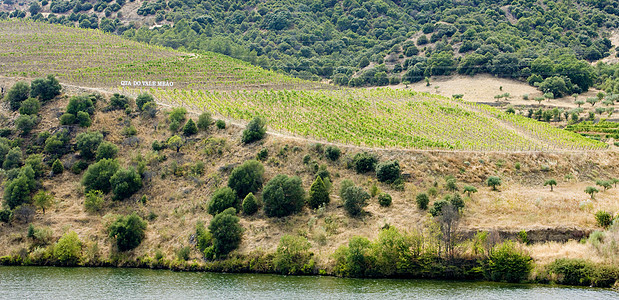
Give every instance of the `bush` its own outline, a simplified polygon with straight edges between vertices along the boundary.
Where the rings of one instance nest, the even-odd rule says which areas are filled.
[[[242,238],[243,229],[239,223],[240,219],[236,215],[236,210],[233,208],[229,208],[214,216],[208,228],[212,235],[213,239],[213,248],[214,252],[218,257],[226,255],[239,246]]]
[[[611,213],[601,210],[600,210],[596,212],[595,216],[598,226],[602,227],[606,229],[607,228],[611,225],[613,221],[613,217]]]
[[[82,179],[81,182],[84,186],[87,192],[91,190],[100,190],[105,193],[109,192],[113,188],[110,180],[118,170],[119,166],[118,162],[114,159],[103,159],[89,166]]]
[[[48,75],[46,79],[38,78],[32,81],[31,86],[31,97],[39,97],[42,101],[46,101],[50,100],[59,95],[62,87],[56,78],[52,75]]]
[[[66,114],[70,114],[77,117],[78,112],[82,111],[87,113],[90,115],[94,114],[95,108],[91,98],[87,96],[74,96],[70,98],[70,99],[68,104],[66,108]],[[69,123],[72,124],[74,123]]]
[[[258,116],[251,120],[248,124],[243,132],[242,138],[242,142],[247,144],[255,141],[260,140],[265,137],[266,131],[266,120],[262,117]]]
[[[35,98],[29,98],[27,99],[21,103],[21,105],[19,109],[19,113],[22,115],[37,115],[40,109],[41,105],[39,101]]]
[[[548,266],[548,271],[552,274],[559,275],[559,283],[570,285],[580,285],[587,286],[591,285],[591,279],[594,269],[591,263],[581,259],[571,259],[564,258],[556,260],[549,265]]]
[[[42,190],[39,190],[33,197],[33,201],[35,206],[39,207],[43,212],[43,214],[45,214],[45,210],[49,208],[53,205],[54,201],[54,197],[50,194]]]
[[[59,120],[60,120],[60,124],[63,125],[70,125],[75,124],[76,120],[76,116],[72,114],[66,113],[62,115],[61,116]]]
[[[150,102],[154,102],[154,100],[153,96],[147,93],[141,93],[136,99],[136,105],[138,109],[138,110],[143,111],[144,107],[144,105]]]
[[[70,231],[62,236],[55,245],[53,249],[53,257],[60,265],[71,266],[77,265],[81,257],[82,243],[78,236],[76,232]]]
[[[55,175],[60,174],[64,172],[64,167],[63,165],[59,159],[57,159],[53,162],[52,167],[52,171],[53,175]]]
[[[10,149],[8,153],[6,155],[3,163],[2,168],[6,170],[10,170],[21,166],[23,162],[22,153],[21,149],[19,147],[15,147],[11,149]]]
[[[119,93],[114,93],[112,97],[110,99],[110,103],[109,108],[112,109],[125,109],[129,107],[129,103],[130,99],[124,95],[120,95]]]
[[[219,129],[225,129],[226,127],[226,125],[224,121],[222,120],[217,120],[216,123],[216,127]]]
[[[4,192],[4,204],[11,209],[13,209],[21,205],[30,201],[30,195],[34,190],[34,173],[31,168],[25,167],[15,179],[6,181]],[[25,169],[29,169],[33,172],[31,174]]]
[[[378,160],[376,156],[372,154],[366,153],[368,152],[365,152],[361,153],[357,153],[353,158],[353,164],[357,173],[364,173],[372,171],[374,171],[376,167]]]
[[[313,253],[309,252],[310,244],[306,238],[300,236],[282,235],[273,260],[273,265],[276,271],[284,275],[307,274],[312,274],[314,263],[312,259]]]
[[[109,237],[116,240],[116,244],[119,251],[127,251],[136,248],[144,238],[147,225],[146,221],[145,221],[134,212],[130,215],[120,217],[108,227],[108,233]]]
[[[254,193],[249,193],[245,198],[243,201],[242,205],[243,213],[247,215],[252,215],[256,213],[259,207],[258,208],[258,203],[256,197],[252,194]]]
[[[532,268],[532,258],[526,253],[516,248],[513,242],[508,241],[494,247],[490,254],[483,263],[483,269],[486,279],[494,281],[519,282],[527,279]]]
[[[272,217],[284,217],[300,211],[305,201],[305,192],[302,186],[301,180],[298,176],[291,177],[281,174],[279,174],[269,181],[266,185],[263,191],[263,195],[264,209],[267,216]]]
[[[114,193],[114,200],[122,200],[128,198],[138,191],[142,186],[142,180],[140,174],[132,167],[127,169],[118,170],[110,179],[111,187]]]
[[[209,127],[213,121],[211,114],[208,112],[203,112],[199,117],[197,122],[197,126],[200,130],[204,131],[208,130]]]
[[[117,146],[110,142],[104,141],[98,147],[96,151],[96,160],[99,161],[103,159],[111,159],[115,158],[119,150]]]
[[[18,110],[20,107],[22,102],[28,98],[30,94],[30,87],[27,82],[19,81],[9,89],[4,99],[9,103],[11,109],[14,111]]]
[[[198,221],[196,225],[196,245],[199,251],[203,253],[208,247],[212,245],[212,236],[210,232],[205,228],[203,222],[199,221]]]
[[[89,164],[84,160],[80,160],[76,162],[71,166],[71,172],[72,172],[77,175],[78,174],[83,173],[81,172],[88,168]]]
[[[355,216],[360,215],[363,211],[363,207],[367,206],[367,200],[370,199],[370,195],[361,188],[353,185],[347,187],[341,191],[341,196],[344,202],[344,207],[351,216]]]
[[[417,207],[421,210],[427,210],[429,202],[429,198],[427,194],[425,193],[420,193],[416,195],[416,199]]]
[[[233,189],[238,197],[242,199],[248,194],[257,192],[261,188],[263,184],[264,166],[259,162],[255,160],[247,160],[241,165],[233,169],[228,181],[228,186]]]
[[[401,172],[398,160],[394,161],[389,161],[382,163],[378,164],[377,169],[377,179],[381,182],[386,182],[391,183],[400,178]]]
[[[44,169],[43,160],[43,156],[40,154],[30,154],[25,161],[25,166],[29,166],[33,169],[35,176],[35,178],[40,178],[43,174],[43,167]]]
[[[443,199],[435,201],[431,209],[430,210],[430,214],[434,217],[436,217],[440,215],[444,207],[449,204],[449,201],[445,200],[446,199]]]
[[[262,148],[256,155],[256,159],[260,161],[265,161],[268,156],[268,149],[266,148]]]
[[[89,114],[85,112],[81,111],[79,111],[76,116],[75,122],[81,127],[90,127],[92,124],[92,122]]]
[[[378,197],[378,201],[381,207],[386,207],[390,206],[392,202],[392,198],[389,194],[385,193],[381,193]]]
[[[80,154],[83,158],[88,159],[94,158],[97,150],[103,140],[103,135],[99,132],[84,132],[77,135],[76,140],[76,150],[80,150]]]
[[[102,191],[98,190],[92,190],[88,192],[87,192],[85,196],[84,204],[86,211],[93,213],[100,211],[104,203],[104,196]]]
[[[325,150],[325,155],[328,159],[332,161],[336,161],[340,158],[341,154],[341,150],[338,147],[334,146],[327,146]]]
[[[329,203],[330,201],[329,192],[322,179],[321,176],[317,176],[310,188],[308,201],[308,206],[313,209],[316,209]]]
[[[208,213],[212,215],[216,215],[231,207],[238,208],[238,204],[237,197],[235,193],[231,188],[227,187],[223,187],[215,191],[209,202],[208,207]]]
[[[157,106],[155,102],[146,102],[142,107],[142,116],[147,117],[153,118],[156,116],[157,112]]]
[[[198,129],[196,125],[192,119],[189,119],[185,124],[183,128],[183,134],[186,136],[190,136],[196,134],[198,131]]]
[[[37,117],[33,115],[21,115],[16,119],[15,123],[16,129],[21,132],[20,133],[21,135],[25,135],[29,134],[36,125],[37,119]]]
[[[501,184],[501,178],[497,176],[491,176],[487,178],[486,183],[487,185],[492,187],[492,190],[497,191],[496,186],[500,186]]]
[[[0,211],[0,222],[9,223],[12,217],[12,213],[10,209],[3,209],[1,210]]]

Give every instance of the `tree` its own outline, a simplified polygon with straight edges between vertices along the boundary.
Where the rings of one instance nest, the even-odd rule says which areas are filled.
[[[30,12],[31,17],[32,17],[39,13],[41,9],[41,7],[39,3],[37,2],[32,2],[30,6],[29,7],[28,11]]]
[[[247,144],[261,139],[265,136],[266,132],[266,121],[263,117],[257,116],[249,122],[244,131],[243,130],[242,142]]]
[[[596,180],[596,185],[600,186],[604,188],[604,191],[611,188],[613,184],[612,181],[602,180]]]
[[[589,97],[591,98],[587,98],[586,102],[591,104],[592,107],[599,101],[598,98],[594,97]]]
[[[87,112],[82,111],[78,111],[76,116],[75,121],[81,127],[90,127],[92,123],[90,116]]]
[[[364,173],[368,172],[373,171],[376,169],[376,165],[378,161],[377,157],[375,155],[365,152],[361,153],[357,153],[353,158],[353,164],[357,173]]]
[[[189,119],[185,124],[183,127],[183,134],[186,136],[190,136],[196,134],[198,131],[198,129],[196,125],[192,119]]]
[[[129,103],[130,99],[124,95],[120,95],[119,93],[114,93],[112,97],[110,98],[110,102],[109,107],[112,109],[125,109],[129,107]]]
[[[472,193],[476,193],[477,191],[477,189],[473,186],[466,185],[463,187],[463,191],[467,193],[469,198],[470,197]]]
[[[111,187],[114,193],[114,200],[122,200],[128,198],[139,190],[142,186],[142,180],[140,175],[132,166],[131,168],[118,170],[110,179]]]
[[[330,202],[329,193],[321,177],[319,175],[313,183],[310,188],[308,202],[308,207],[315,209],[327,204]]]
[[[64,265],[71,266],[76,265],[81,257],[82,243],[79,237],[75,231],[70,231],[62,236],[55,245],[53,249],[53,255],[60,265]]]
[[[179,152],[181,147],[183,146],[183,142],[182,138],[177,135],[174,135],[168,139],[166,145],[167,143],[168,147],[171,147],[175,148],[177,153]]]
[[[341,190],[341,196],[344,202],[344,207],[348,213],[352,216],[356,216],[360,215],[363,211],[363,207],[367,206],[367,201],[371,198],[369,194],[361,188],[353,185],[354,186],[348,186]]]
[[[341,150],[336,146],[327,146],[325,150],[325,157],[332,161],[337,161],[341,155]]]
[[[285,234],[281,238],[274,257],[273,260],[273,267],[280,273],[286,275],[302,274],[312,270],[313,260],[311,262],[312,254],[309,250],[311,245],[308,240],[304,237]]]
[[[18,147],[12,147],[6,155],[3,163],[2,168],[6,170],[10,170],[21,166],[23,162],[22,152],[20,148]]]
[[[395,161],[389,161],[378,164],[376,168],[376,174],[378,181],[391,183],[400,178],[401,172],[399,163],[396,159]]]
[[[429,198],[427,194],[425,193],[420,193],[416,195],[416,199],[417,207],[421,210],[426,210],[428,207],[429,202]]]
[[[18,177],[12,180],[6,182],[4,193],[4,203],[10,210],[14,209],[21,204],[29,202],[30,198],[31,188],[30,180],[27,176],[23,175],[19,175]]]
[[[497,191],[496,186],[500,186],[501,184],[501,178],[497,176],[491,176],[486,180],[486,184],[489,186],[491,186],[493,191]]]
[[[245,198],[242,203],[242,205],[243,213],[247,215],[252,215],[257,212],[258,208],[259,208],[257,200],[253,193],[249,193]]]
[[[153,96],[147,93],[141,93],[136,99],[136,105],[138,109],[138,110],[143,111],[144,109],[144,105],[147,103],[154,102],[154,100]]]
[[[257,192],[261,188],[263,184],[264,166],[259,161],[253,160],[247,160],[242,165],[235,168],[232,171],[228,181],[228,186],[233,189],[238,197],[242,199],[248,194]]]
[[[34,205],[40,208],[43,212],[43,214],[45,214],[45,210],[49,208],[53,205],[54,199],[54,197],[50,194],[42,190],[38,192],[33,196]]]
[[[81,181],[85,188],[87,192],[91,190],[100,190],[106,193],[110,191],[112,187],[110,180],[114,175],[117,171],[119,167],[119,163],[114,159],[103,159],[89,166],[84,175]]]
[[[228,208],[238,208],[238,204],[237,197],[235,193],[231,188],[227,187],[223,187],[215,191],[208,204],[208,213],[214,216],[222,212]]]
[[[101,209],[104,202],[104,196],[102,191],[98,190],[92,190],[88,192],[87,192],[85,196],[84,205],[86,211],[93,213],[98,211]]]
[[[385,193],[381,193],[378,197],[378,201],[380,206],[386,207],[390,206],[392,202],[392,198],[389,194]]]
[[[263,191],[263,195],[264,209],[267,216],[272,217],[284,217],[300,211],[305,201],[305,192],[302,186],[301,180],[298,176],[291,177],[281,174],[279,174],[269,181],[266,185]]]
[[[100,132],[96,131],[94,132],[84,132],[77,135],[76,140],[76,149],[80,151],[81,156],[86,159],[91,159],[95,157],[96,151],[102,142],[103,140],[103,136]]]
[[[239,223],[240,219],[236,215],[236,210],[233,208],[229,208],[214,216],[208,228],[212,235],[213,241],[213,250],[217,256],[224,256],[226,255],[239,246],[242,238],[243,230],[242,226]]]
[[[103,159],[111,159],[115,158],[119,150],[117,146],[112,143],[107,141],[103,141],[98,147],[96,151],[96,160],[99,161]]]
[[[585,192],[586,193],[590,195],[592,200],[593,198],[594,200],[594,194],[599,192],[600,191],[596,188],[591,186],[587,186],[589,187],[586,187]]]
[[[15,124],[16,128],[19,130],[21,135],[25,135],[29,134],[36,125],[37,117],[34,115],[21,115],[16,119]]]
[[[455,178],[452,176],[448,176],[448,178],[446,178],[446,183],[445,187],[448,191],[453,192],[458,191],[458,188],[456,178]]]
[[[553,190],[553,186],[556,186],[557,184],[556,180],[552,179],[551,179],[544,181],[544,186],[545,186],[549,185],[551,189],[552,192]]]
[[[28,98],[30,94],[30,86],[26,82],[20,81],[15,84],[11,89],[9,89],[5,97],[5,101],[9,102],[10,107],[14,112],[20,108],[22,102]]]
[[[134,212],[131,215],[121,216],[114,222],[109,225],[108,232],[109,237],[116,240],[116,244],[119,251],[124,252],[136,248],[145,237],[145,232],[147,225],[146,221],[145,221]]]
[[[55,175],[63,173],[64,169],[64,167],[60,160],[58,159],[57,159],[53,162],[52,167],[52,171],[53,175]]]
[[[22,115],[35,115],[39,112],[41,105],[39,101],[35,98],[29,98],[27,99],[21,103],[21,105],[19,109],[19,113]]]
[[[201,131],[206,131],[213,122],[213,120],[211,114],[208,112],[204,112],[199,116],[197,124],[198,129],[203,130]]]
[[[46,79],[40,78],[36,79],[32,81],[31,86],[31,97],[37,97],[43,101],[48,101],[59,95],[62,88],[60,84],[56,78],[52,75],[48,75]]]

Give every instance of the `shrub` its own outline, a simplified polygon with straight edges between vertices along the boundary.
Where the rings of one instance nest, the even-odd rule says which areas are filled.
[[[496,191],[497,190],[496,187],[501,185],[501,178],[497,176],[491,176],[487,178],[486,183],[487,185],[492,187],[492,190]]]
[[[313,271],[314,263],[312,259],[313,253],[309,252],[310,244],[306,238],[299,236],[286,235],[282,235],[273,260],[273,265],[276,271],[284,275],[309,274]]]
[[[136,105],[138,109],[138,110],[143,111],[144,107],[144,105],[150,102],[154,102],[154,100],[153,96],[147,93],[141,93],[136,99]]]
[[[84,204],[86,211],[93,213],[100,211],[104,203],[104,196],[102,191],[98,190],[92,190],[88,192],[87,192],[85,196]]]
[[[81,111],[79,111],[76,116],[75,121],[80,127],[90,127],[92,124],[92,122],[89,114],[85,112]]]
[[[248,194],[257,192],[261,188],[263,184],[264,166],[259,162],[255,160],[247,160],[241,165],[233,169],[228,181],[228,186],[234,190],[239,198],[244,198]]]
[[[76,116],[72,114],[66,113],[60,116],[60,124],[63,125],[71,125],[75,123],[76,121]]]
[[[400,178],[401,172],[398,160],[394,161],[389,161],[382,163],[378,164],[377,168],[377,179],[381,182],[386,182],[391,183]]]
[[[46,101],[50,100],[59,95],[62,87],[56,78],[52,75],[48,75],[46,79],[38,78],[32,81],[31,86],[31,97],[39,97],[42,101]]]
[[[243,213],[247,215],[252,215],[257,212],[258,208],[258,203],[256,197],[252,194],[254,193],[249,193],[245,198],[243,201],[242,205]]]
[[[262,117],[258,116],[251,120],[246,127],[247,128],[243,131],[242,140],[243,143],[250,143],[255,141],[260,140],[265,137],[266,131],[266,120]]]
[[[40,109],[41,105],[39,101],[35,98],[29,98],[27,99],[21,103],[21,105],[19,109],[19,113],[22,115],[37,115]]]
[[[84,160],[80,160],[76,162],[71,166],[71,172],[72,172],[77,175],[78,174],[83,173],[81,172],[88,168],[89,164]]]
[[[177,258],[180,260],[185,261],[189,260],[191,251],[191,248],[188,246],[187,246],[180,248],[177,252]]]
[[[434,217],[436,217],[440,215],[443,209],[443,208],[450,202],[444,199],[439,200],[435,201],[431,209],[430,210],[430,214]]]
[[[328,159],[332,161],[336,161],[340,158],[341,154],[341,150],[336,146],[327,146],[325,150],[325,155]]]
[[[16,119],[15,123],[16,129],[21,132],[20,133],[21,135],[25,135],[29,134],[36,125],[37,119],[37,117],[33,115],[21,115]]]
[[[142,107],[142,116],[147,117],[153,118],[156,116],[157,112],[157,104],[154,102],[146,102]]]
[[[70,99],[68,104],[66,108],[66,114],[70,114],[76,117],[78,112],[81,111],[85,112],[91,115],[94,113],[95,109],[94,105],[90,97],[86,96],[74,96],[70,98]],[[69,123],[72,124],[74,123]]]
[[[43,156],[40,154],[30,154],[25,161],[25,166],[29,166],[33,169],[35,177],[36,178],[40,178],[43,174],[43,167],[44,169],[43,160]]]
[[[49,208],[53,205],[54,201],[54,197],[50,194],[46,192],[41,190],[36,193],[33,197],[33,201],[35,206],[39,207],[43,212],[43,214],[45,214],[45,210]]]
[[[205,228],[204,224],[200,221],[198,221],[196,225],[196,245],[199,251],[203,253],[208,247],[212,245],[212,236],[210,232]]]
[[[119,150],[117,146],[110,142],[104,141],[98,147],[96,151],[96,160],[99,161],[103,159],[111,159],[115,158]]]
[[[361,188],[353,185],[347,187],[341,191],[341,195],[344,202],[344,207],[351,216],[355,216],[360,215],[363,211],[363,207],[367,206],[367,200],[370,199],[370,195]]]
[[[81,182],[84,186],[87,192],[91,190],[100,190],[105,193],[109,192],[112,188],[112,183],[111,185],[110,180],[118,170],[119,166],[118,162],[114,159],[103,159],[91,165],[90,165],[82,178]]]
[[[81,257],[82,243],[78,236],[76,232],[70,231],[62,236],[55,245],[53,249],[53,256],[56,261],[61,265],[72,266],[76,265]]]
[[[177,135],[174,135],[167,140],[166,145],[175,149],[176,149],[177,154],[179,152],[181,147],[183,146],[183,142],[182,138]]]
[[[76,140],[76,149],[80,151],[80,155],[84,158],[89,159],[94,158],[97,150],[103,140],[103,135],[99,132],[84,132],[77,135]]]
[[[203,112],[199,117],[197,122],[197,126],[200,130],[204,131],[208,130],[209,127],[213,121],[211,114],[208,112]]]
[[[445,198],[459,211],[462,210],[464,208],[465,204],[462,198],[459,193],[454,193],[453,195],[449,195]]]
[[[147,225],[146,221],[145,221],[134,212],[130,215],[118,217],[116,221],[109,225],[108,232],[109,237],[116,240],[116,244],[119,251],[127,251],[136,248],[144,238]]]
[[[392,202],[392,198],[389,194],[385,193],[381,193],[378,197],[378,201],[380,205],[381,206],[386,207],[390,206]]]
[[[214,216],[208,228],[212,235],[213,239],[213,250],[217,256],[224,256],[226,255],[239,246],[242,238],[243,229],[239,223],[240,219],[236,215],[236,210],[233,208],[229,208]]]
[[[266,148],[262,148],[256,155],[256,159],[260,161],[265,161],[268,156],[268,149]]]
[[[364,173],[372,171],[374,171],[376,167],[378,160],[376,156],[372,154],[366,153],[368,152],[365,152],[361,153],[357,153],[353,158],[353,164],[357,173]]]
[[[494,281],[519,282],[526,280],[532,268],[532,258],[525,252],[517,249],[512,241],[508,241],[494,247],[490,254],[483,263],[483,269],[486,279]]]
[[[330,201],[329,193],[321,177],[317,175],[317,177],[313,183],[310,188],[308,202],[308,207],[315,209],[325,205],[329,203]]]
[[[122,134],[127,137],[134,136],[137,134],[137,129],[132,125],[128,125],[130,126],[125,126],[122,130]]]
[[[112,109],[125,109],[129,107],[129,101],[130,99],[124,95],[120,95],[119,93],[114,93],[110,100],[109,108]]]
[[[139,190],[142,186],[142,180],[140,174],[132,167],[127,169],[118,170],[110,179],[111,187],[114,193],[114,200],[122,200],[128,198]]]
[[[151,145],[152,150],[155,151],[159,151],[165,149],[166,143],[155,140]]]
[[[593,199],[594,199],[595,192],[596,193],[600,191],[596,188],[591,186],[587,186],[585,190],[585,193],[590,194],[592,200]]]
[[[28,98],[30,94],[30,87],[27,82],[19,81],[9,89],[4,99],[9,103],[11,109],[14,111],[18,110],[20,107],[22,102]]]
[[[34,173],[31,178],[26,172],[21,172],[15,179],[7,181],[5,185],[4,194],[4,204],[11,209],[13,209],[20,205],[24,203],[28,203],[30,199],[30,194],[34,189],[33,185],[34,181]]]
[[[222,120],[217,120],[216,123],[216,127],[219,129],[225,129],[226,127],[226,125],[224,121]]]
[[[301,180],[298,176],[291,177],[281,174],[279,174],[269,181],[266,185],[263,191],[263,195],[264,209],[267,216],[272,217],[283,217],[300,211],[305,201],[305,192],[302,186]]]
[[[185,124],[183,127],[183,134],[186,136],[190,136],[196,134],[198,131],[198,129],[196,125],[192,119],[189,119]]]
[[[0,222],[9,223],[12,217],[12,213],[10,209],[3,209],[1,210],[0,211]]]
[[[595,213],[595,218],[597,222],[598,226],[602,227],[606,229],[607,228],[611,225],[613,221],[613,217],[611,213],[601,210],[600,210]]]
[[[19,147],[15,147],[11,149],[10,149],[6,155],[2,166],[3,169],[8,170],[20,167],[21,166],[23,161],[22,152],[20,148]]]
[[[426,210],[428,207],[429,202],[429,198],[427,194],[425,193],[420,193],[416,195],[416,199],[417,207],[421,210]]]
[[[55,175],[60,174],[64,172],[64,167],[60,160],[58,159],[57,159],[53,162],[52,167],[52,173]]]
[[[587,286],[591,285],[591,279],[594,269],[591,263],[581,259],[571,259],[564,258],[556,260],[549,265],[548,266],[548,271],[552,274],[559,275],[559,283],[570,285],[582,285]]]
[[[231,188],[227,187],[223,187],[215,191],[209,202],[208,207],[208,213],[212,215],[218,214],[231,207],[236,208],[238,207],[238,203],[236,194]]]
[[[477,189],[473,186],[466,185],[463,187],[463,191],[468,194],[468,197],[471,197],[471,193],[476,193],[477,191]]]

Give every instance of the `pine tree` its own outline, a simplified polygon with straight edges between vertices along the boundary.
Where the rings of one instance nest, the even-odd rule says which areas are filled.
[[[323,205],[330,203],[329,193],[326,188],[324,182],[320,176],[318,176],[311,186],[309,194],[308,205],[312,208],[318,208]]]

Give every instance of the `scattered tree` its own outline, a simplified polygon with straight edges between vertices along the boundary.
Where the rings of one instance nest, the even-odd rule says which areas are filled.
[[[252,215],[256,213],[259,207],[258,204],[257,200],[253,193],[249,193],[245,198],[243,201],[242,205],[243,213],[247,215]]]
[[[45,210],[49,208],[53,205],[54,199],[54,197],[50,194],[46,192],[41,190],[34,195],[33,199],[34,205],[40,208],[43,212],[43,214],[45,214]]]
[[[183,127],[183,134],[186,136],[190,136],[196,134],[198,131],[198,129],[196,125],[192,119],[189,119],[185,124]]]
[[[48,75],[45,79],[41,78],[36,79],[32,81],[31,86],[31,97],[37,97],[43,101],[48,101],[59,95],[62,88],[60,84],[56,78],[52,75]]]
[[[53,175],[55,175],[60,174],[64,172],[64,167],[62,163],[59,159],[57,159],[53,162],[52,167],[52,171]]]
[[[496,187],[501,185],[501,178],[497,176],[491,176],[486,180],[486,184],[489,186],[491,186],[493,191],[496,191],[497,189]]]
[[[593,198],[594,200],[594,194],[599,192],[600,191],[596,188],[591,186],[587,186],[589,187],[586,187],[585,192],[586,193],[590,195],[592,200]]]
[[[168,146],[169,147],[175,148],[177,153],[179,152],[181,147],[183,146],[183,142],[182,138],[177,135],[174,135],[168,139],[166,143]]]
[[[145,104],[153,102],[154,104],[154,100],[153,96],[147,93],[141,93],[136,99],[136,105],[138,109],[138,110],[143,111],[144,109]]]
[[[391,205],[392,201],[392,197],[389,194],[385,193],[381,193],[380,195],[379,193],[378,199],[379,205],[383,207],[387,207]]]
[[[132,166],[131,168],[118,170],[109,180],[113,191],[115,200],[122,200],[128,198],[139,190],[142,186],[142,180],[140,175]]]
[[[351,186],[343,186],[343,188],[340,192],[342,198],[344,202],[344,207],[348,213],[352,216],[356,216],[360,215],[363,211],[363,207],[367,206],[368,202],[366,201],[370,199],[370,195],[365,191],[361,188],[353,185]]]
[[[255,160],[247,160],[242,165],[237,167],[232,171],[228,181],[228,186],[234,190],[239,198],[243,199],[248,194],[257,192],[261,188],[263,183],[264,167],[261,163]]]
[[[208,213],[214,216],[220,213],[229,208],[238,208],[238,204],[237,197],[235,193],[231,188],[227,187],[223,187],[215,191],[209,202],[208,207]]]
[[[553,190],[553,186],[556,186],[557,184],[556,180],[552,179],[551,179],[544,181],[544,186],[545,186],[549,185],[551,189],[552,192]]]
[[[263,193],[264,210],[267,216],[272,217],[284,217],[300,211],[305,201],[305,192],[302,186],[301,180],[298,176],[291,177],[281,174],[279,174],[269,181],[264,188]]]
[[[70,231],[62,236],[54,246],[53,251],[53,255],[54,257],[60,265],[72,266],[76,265],[81,257],[82,243],[78,236],[76,232]]]
[[[119,251],[124,252],[136,248],[145,237],[145,232],[147,225],[146,221],[145,221],[134,212],[130,215],[120,217],[108,227],[108,233],[109,237],[116,240],[116,245]]]
[[[416,195],[416,199],[417,207],[421,210],[426,210],[428,207],[429,202],[429,198],[427,194],[425,193],[420,193]]]
[[[99,161],[103,159],[111,159],[115,158],[119,150],[117,146],[110,142],[107,141],[103,141],[98,147],[96,151],[96,160]]]
[[[81,182],[84,186],[87,192],[91,190],[100,190],[106,193],[112,189],[112,185],[110,180],[118,170],[120,164],[114,159],[103,159],[89,166],[82,178]]]
[[[476,193],[477,191],[477,190],[474,186],[466,185],[463,188],[463,190],[468,196],[470,198],[472,193]]]
[[[242,141],[244,143],[250,143],[261,139],[265,136],[266,132],[266,120],[262,117],[258,116],[249,122],[246,128],[243,132]]]
[[[319,208],[319,207],[327,204],[330,202],[329,193],[321,177],[317,176],[310,188],[308,202],[308,206],[313,209]]]
[[[391,183],[400,178],[401,172],[400,166],[398,160],[394,161],[389,161],[378,164],[376,168],[376,174],[378,181]]]
[[[19,109],[19,113],[22,115],[37,115],[40,109],[41,105],[39,101],[35,98],[29,98],[27,99],[21,103],[21,105]]]
[[[213,250],[216,256],[218,257],[226,255],[239,246],[242,238],[243,229],[239,223],[240,219],[236,215],[236,210],[233,208],[229,208],[214,216],[208,228],[213,237]]]
[[[94,158],[97,150],[103,140],[103,136],[100,132],[96,131],[97,132],[84,132],[77,135],[76,140],[76,149],[80,151],[81,156],[86,159],[90,159]]]
[[[30,86],[25,82],[21,81],[14,84],[12,88],[8,90],[7,94],[5,95],[5,99],[9,104],[11,109],[14,111],[18,110],[24,100],[28,99],[30,92]]]
[[[213,122],[213,120],[211,114],[208,112],[204,112],[199,116],[197,124],[198,129],[203,130],[201,131],[206,131]]]

